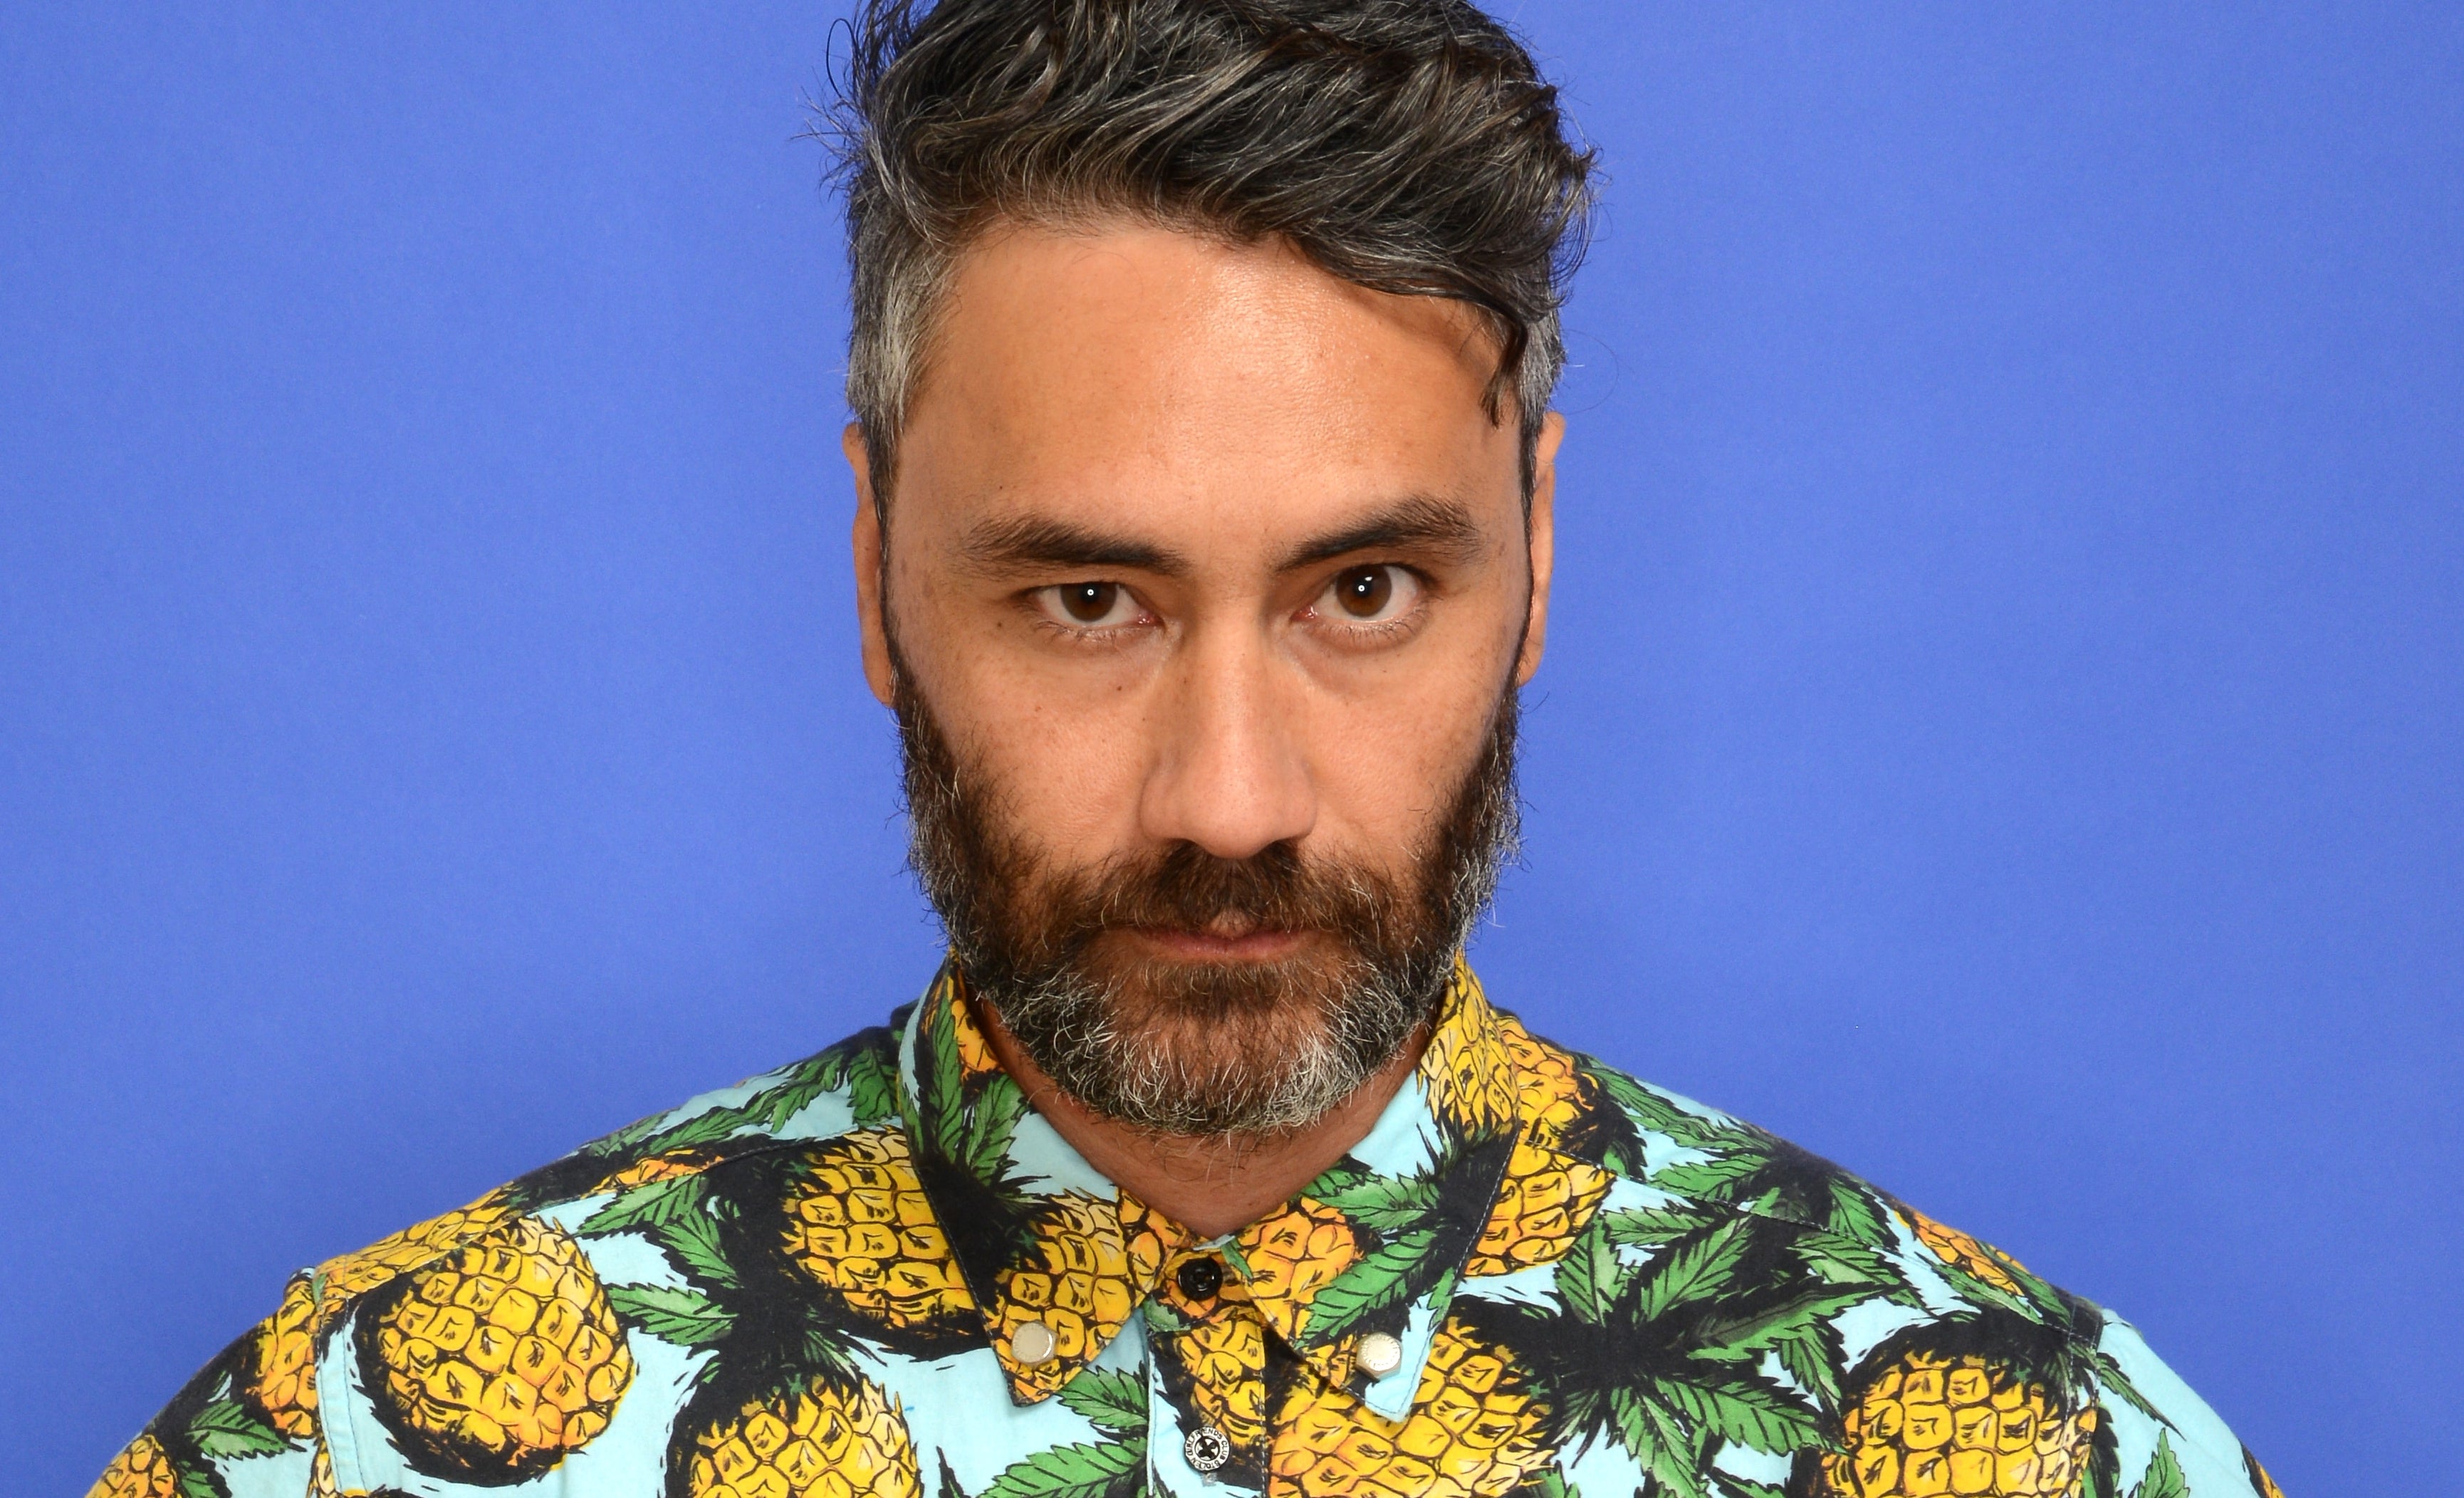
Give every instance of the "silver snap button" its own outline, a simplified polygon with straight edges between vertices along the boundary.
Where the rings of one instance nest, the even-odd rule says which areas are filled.
[[[1184,1443],[1185,1458],[1192,1469],[1209,1477],[1226,1465],[1233,1451],[1227,1436],[1211,1424],[1201,1424],[1187,1433]]]
[[[1373,1378],[1382,1378],[1397,1371],[1402,1363],[1403,1350],[1398,1338],[1384,1333],[1371,1333],[1361,1338],[1355,1353],[1356,1367]]]
[[[1010,1337],[1009,1348],[1013,1360],[1023,1366],[1039,1365],[1050,1359],[1056,1352],[1056,1339],[1051,1330],[1043,1322],[1030,1320],[1016,1328]]]

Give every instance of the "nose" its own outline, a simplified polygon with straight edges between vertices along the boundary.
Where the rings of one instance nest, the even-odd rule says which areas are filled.
[[[1305,708],[1297,682],[1284,680],[1271,645],[1259,631],[1226,624],[1194,632],[1173,665],[1167,689],[1155,695],[1150,726],[1155,744],[1139,808],[1142,832],[1160,842],[1188,842],[1218,857],[1242,860],[1280,842],[1299,840],[1313,827],[1318,804],[1301,737]]]

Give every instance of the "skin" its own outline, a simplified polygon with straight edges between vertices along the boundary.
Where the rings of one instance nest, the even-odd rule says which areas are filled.
[[[858,492],[852,541],[866,676],[886,705],[896,693],[885,611],[912,679],[966,760],[996,786],[1010,823],[1049,854],[1084,865],[1186,842],[1231,860],[1282,842],[1402,872],[1472,763],[1502,691],[1537,671],[1545,637],[1559,416],[1546,419],[1527,523],[1513,419],[1491,422],[1482,403],[1497,349],[1473,317],[1453,302],[1375,293],[1331,277],[1279,242],[1239,247],[1142,223],[1108,222],[1066,231],[1012,226],[983,237],[962,257],[903,437],[885,539],[859,430],[845,434]],[[1312,1128],[1269,1138],[1161,1138],[1094,1115],[1059,1091],[987,1012],[994,1049],[1063,1137],[1127,1191],[1203,1235],[1233,1231],[1280,1204],[1363,1137],[1417,1060],[1418,1045]],[[1221,924],[1203,930],[1117,930],[1104,936],[1168,961],[1281,958],[1317,936]],[[1366,620],[1345,607],[1343,589],[1377,594],[1383,606]]]

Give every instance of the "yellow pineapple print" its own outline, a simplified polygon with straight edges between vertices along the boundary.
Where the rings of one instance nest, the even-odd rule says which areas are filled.
[[[1459,956],[1439,1023],[1417,1068],[1433,1112],[1466,1136],[1492,1135],[1513,1128],[1516,1099],[1511,1067],[1491,1030],[1494,1014],[1468,968]]]
[[[395,1291],[363,1311],[360,1331],[363,1376],[376,1405],[411,1455],[423,1455],[451,1470],[500,1478],[542,1471],[602,1432],[635,1373],[633,1358],[603,1288],[572,1238],[558,1226],[521,1218],[408,1275]]]
[[[1612,1181],[1607,1170],[1540,1146],[1528,1135],[1516,1142],[1496,1201],[1465,1266],[1468,1276],[1497,1275],[1562,1258],[1588,1223]]]
[[[1265,1381],[1266,1329],[1252,1307],[1228,1302],[1213,1316],[1166,1340],[1166,1345],[1190,1375],[1192,1399],[1201,1416],[1239,1448],[1252,1450],[1266,1438]]]
[[[2045,1384],[2021,1379],[2010,1368],[1979,1355],[1946,1356],[1920,1349],[1903,1355],[1878,1374],[1842,1417],[1845,1449],[1821,1461],[1822,1492],[1840,1498],[1894,1498],[1950,1493],[2006,1498],[2057,1498],[2076,1492],[2089,1465],[2100,1412],[2093,1407],[2074,1411]]]
[[[1053,1356],[1033,1366],[1011,1365],[1012,1375],[1046,1393],[1056,1389],[1124,1324],[1142,1295],[1112,1204],[1076,1191],[1042,1198],[1033,1224],[1033,1253],[1001,1279],[1001,1322],[996,1342],[1005,1350],[1018,1327],[1030,1320],[1041,1321],[1053,1334]]]
[[[1304,1195],[1286,1207],[1243,1230],[1238,1245],[1249,1272],[1249,1289],[1276,1321],[1275,1330],[1287,1341],[1298,1344],[1306,1326],[1308,1306],[1318,1290],[1340,1275],[1362,1256],[1357,1231],[1342,1212]]]
[[[179,1498],[179,1478],[166,1452],[151,1434],[140,1434],[115,1457],[90,1490],[87,1498]]]
[[[1594,1105],[1592,1084],[1582,1076],[1572,1054],[1532,1035],[1512,1016],[1499,1016],[1499,1033],[1502,1048],[1514,1068],[1517,1099],[1524,1124],[1541,1143],[1555,1147]]]
[[[2018,1264],[1969,1234],[1904,1206],[1901,1210],[1916,1237],[1942,1260],[1974,1278],[2012,1294],[2021,1293],[2021,1288],[2010,1270]]]
[[[699,1175],[724,1158],[717,1150],[696,1146],[676,1149],[645,1157],[612,1174],[597,1186],[594,1191],[624,1191],[654,1183]]]
[[[317,1270],[322,1281],[318,1313],[320,1324],[331,1322],[351,1299],[387,1284],[404,1273],[429,1264],[441,1255],[506,1223],[517,1215],[505,1189],[499,1188],[467,1206],[410,1226],[360,1250],[329,1260]]]
[[[1524,1387],[1508,1357],[1448,1324],[1439,1328],[1410,1412],[1403,1421],[1384,1421],[1348,1392],[1299,1379],[1283,1407],[1270,1465],[1270,1493],[1276,1498],[1494,1498],[1517,1489],[1554,1459],[1543,1433],[1548,1412]]]
[[[851,1310],[893,1329],[944,1331],[973,1323],[974,1306],[953,1254],[917,1178],[904,1129],[892,1127],[851,1133],[828,1143],[796,1172],[784,1232],[787,1254],[804,1271],[838,1293]]]
[[[954,1019],[954,1030],[964,1078],[970,1081],[999,1072],[1002,1069],[982,1026],[978,1024],[961,988],[953,982],[950,997]]]
[[[297,1442],[312,1439],[318,1432],[315,1338],[318,1328],[318,1310],[310,1277],[302,1273],[290,1280],[277,1311],[252,1333],[250,1355],[250,1386],[253,1398],[274,1429]]]
[[[693,1439],[687,1460],[689,1498],[920,1498],[922,1490],[914,1448],[900,1407],[874,1384],[857,1377],[844,1390],[821,1383],[743,1404],[736,1414]]]

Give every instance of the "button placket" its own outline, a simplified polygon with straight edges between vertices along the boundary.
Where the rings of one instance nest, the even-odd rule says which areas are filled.
[[[1200,1249],[1165,1265],[1149,1314],[1150,1344],[1156,1371],[1155,1385],[1174,1414],[1167,1423],[1158,1409],[1151,1451],[1172,1467],[1199,1478],[1211,1498],[1226,1498],[1263,1486],[1270,1443],[1266,1390],[1269,1329],[1219,1255]]]
[[[1183,1359],[1171,1345],[1186,1333],[1156,1331],[1151,1327],[1147,1339],[1150,1436],[1147,1458],[1150,1491],[1177,1498],[1252,1498],[1264,1489],[1265,1454],[1263,1440],[1257,1453],[1243,1453],[1198,1404]]]

